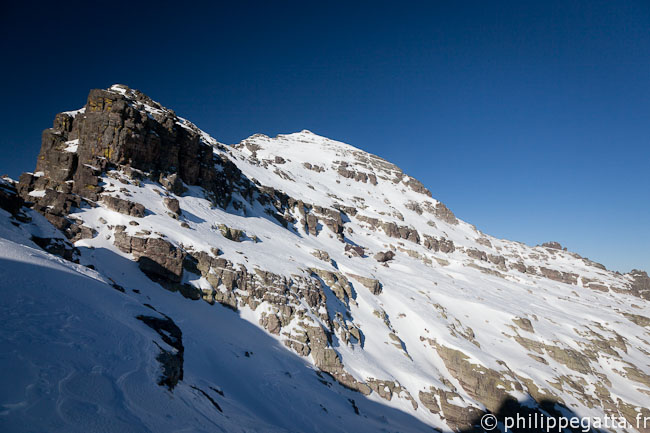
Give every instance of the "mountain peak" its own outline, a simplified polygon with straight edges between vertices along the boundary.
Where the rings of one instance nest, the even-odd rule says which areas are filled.
[[[92,346],[100,337],[85,338],[80,360],[50,369],[52,393],[82,389],[75,398],[88,399],[87,407],[96,407],[93,391],[107,390],[102,402],[113,403],[116,390],[135,403],[151,397],[157,405],[118,405],[106,411],[119,420],[157,420],[181,428],[233,430],[231,421],[262,431],[312,431],[315,424],[325,431],[339,431],[344,418],[346,431],[424,431],[423,424],[441,431],[470,429],[485,412],[498,413],[503,406],[543,411],[561,402],[582,416],[602,416],[602,407],[633,422],[647,400],[649,344],[643,335],[649,323],[650,278],[642,271],[619,275],[552,242],[533,247],[483,234],[456,216],[421,184],[394,164],[352,146],[305,131],[271,137],[259,133],[233,146],[224,146],[192,124],[138,91],[116,84],[108,89],[91,89],[84,109],[57,114],[53,127],[45,131],[35,173],[24,173],[14,189],[8,179],[0,184],[1,236],[21,241],[22,247],[0,238],[0,253],[18,257],[37,257],[39,263],[55,262],[60,275],[81,275],[72,290],[62,284],[55,287],[55,295],[83,296],[83,303],[65,302],[58,314],[47,314],[54,303],[48,271],[43,271],[45,284],[11,282],[16,308],[45,300],[41,311],[15,315],[29,327],[39,326],[29,318],[63,318],[48,328],[61,331],[78,324],[82,330],[49,339],[50,334],[17,332],[11,335],[31,348],[34,335],[41,335],[48,359],[55,363],[61,347],[70,347],[70,335],[89,335],[83,325],[125,342],[109,345],[121,353],[97,360],[109,348]],[[32,252],[39,247],[86,267]],[[41,352],[33,355],[30,368],[42,365]],[[163,431],[172,428],[158,425],[137,430]],[[90,274],[96,282],[89,291],[85,282]],[[51,414],[61,414],[53,396]],[[587,382],[600,384],[595,397]],[[123,356],[125,347],[139,356]],[[121,334],[110,333],[117,322]],[[183,336],[191,336],[191,343],[183,345]],[[257,414],[281,414],[277,419]]]

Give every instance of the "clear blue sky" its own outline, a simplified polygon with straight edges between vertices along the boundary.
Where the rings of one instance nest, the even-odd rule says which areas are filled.
[[[554,240],[615,270],[650,269],[650,1],[562,1],[464,2],[213,2],[205,8],[182,2],[141,5],[136,3],[51,2],[39,4],[11,2],[3,6],[0,28],[2,34],[0,172],[15,176],[34,167],[42,129],[50,126],[55,113],[83,106],[89,89],[122,83],[139,89],[189,119],[221,141],[232,144],[256,132],[272,135],[305,129],[349,143],[390,160],[421,181],[459,216],[489,234],[533,244]]]

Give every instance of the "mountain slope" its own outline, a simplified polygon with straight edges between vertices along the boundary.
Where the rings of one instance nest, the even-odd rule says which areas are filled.
[[[100,360],[85,359],[87,365],[131,367],[115,360],[125,356],[148,359],[138,375],[141,395],[165,396],[175,402],[178,418],[198,430],[218,428],[247,431],[408,431],[469,429],[484,411],[499,412],[510,396],[531,407],[557,402],[556,410],[592,417],[617,416],[636,426],[637,412],[649,417],[650,376],[648,340],[650,281],[643,271],[621,276],[552,242],[536,248],[488,236],[459,220],[420,183],[389,162],[350,146],[305,131],[271,138],[259,134],[232,146],[222,145],[186,120],[137,91],[118,85],[106,90],[92,90],[84,109],[57,115],[53,129],[45,130],[36,172],[22,175],[16,190],[31,208],[32,222],[16,222],[17,212],[5,218],[8,258],[23,257],[39,212],[70,240],[39,241],[48,250],[93,268],[98,292],[109,292],[113,308],[86,292],[80,295],[61,282],[57,297],[83,298],[98,314],[79,323],[93,322],[98,336],[127,322],[132,338],[122,337],[139,356],[125,352]],[[152,336],[162,338],[175,328],[183,334],[183,350],[154,346],[132,336],[152,334],[151,320],[137,320],[146,303],[156,309],[157,326],[167,315],[173,327]],[[152,397],[152,407],[125,411],[122,420],[137,419],[136,429],[174,431],[176,426],[151,421],[166,412],[165,403]],[[48,272],[22,270],[5,289],[21,284],[20,274],[36,275],[23,283],[33,288],[40,281],[59,281],[50,271],[51,256],[38,252],[38,260],[18,260]],[[0,421],[16,425],[31,413],[5,399]],[[213,385],[232,398],[219,412],[205,395]],[[83,267],[56,260],[59,268],[83,273]],[[106,381],[126,393],[119,376],[115,374]],[[182,404],[203,395],[205,408]],[[178,377],[178,351],[183,354],[184,376]],[[20,325],[40,329],[45,326],[28,319]],[[47,306],[23,307],[26,316]],[[124,288],[124,294],[111,289],[111,283]],[[83,377],[86,390],[95,378]],[[104,313],[122,309],[118,318]],[[26,303],[18,300],[6,313]],[[50,335],[55,344],[65,337]],[[226,346],[233,357],[220,354]]]

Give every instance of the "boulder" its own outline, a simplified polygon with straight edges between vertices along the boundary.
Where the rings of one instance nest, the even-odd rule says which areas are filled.
[[[131,253],[136,259],[141,270],[153,279],[158,280],[166,280],[173,283],[180,283],[182,278],[183,266],[185,253],[169,242],[159,238],[145,238],[130,236],[125,232],[125,226],[117,226],[114,235],[114,244],[122,251],[126,253]]]
[[[177,215],[181,215],[181,211],[178,199],[166,197],[163,200],[165,207],[170,210],[173,214]]]
[[[112,196],[107,195],[103,195],[101,198],[102,202],[105,203],[108,208],[114,211],[127,215],[135,217],[144,217],[145,213],[145,209],[142,204],[138,203]]]
[[[395,253],[393,251],[387,250],[389,251],[382,252],[378,252],[378,253],[374,255],[374,259],[381,263],[383,263],[387,262],[391,260],[395,257]]]
[[[350,277],[360,282],[362,285],[370,290],[372,294],[377,295],[382,294],[382,284],[376,279],[365,277],[359,275],[353,274],[346,274]]]

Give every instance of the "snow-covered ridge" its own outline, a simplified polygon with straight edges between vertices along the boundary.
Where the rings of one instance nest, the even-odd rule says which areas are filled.
[[[150,98],[122,85],[107,90],[92,91],[85,109],[63,119],[72,124],[52,132],[53,141],[43,142],[41,176],[22,175],[17,191],[74,242],[80,264],[91,265],[101,277],[126,289],[123,295],[136,305],[145,303],[169,315],[185,335],[193,336],[185,348],[187,379],[181,379],[173,393],[188,401],[211,385],[221,386],[227,399],[209,394],[230,407],[224,411],[250,420],[250,431],[349,431],[378,431],[382,421],[400,431],[421,431],[424,425],[446,430],[466,428],[485,411],[497,412],[508,395],[533,406],[547,400],[559,402],[581,416],[617,415],[633,421],[637,412],[646,414],[650,389],[647,330],[650,325],[646,273],[616,274],[555,244],[535,247],[492,237],[459,219],[416,180],[391,163],[352,146],[304,131],[272,138],[259,134],[227,147]],[[296,425],[288,425],[277,416],[245,417],[246,410],[275,411],[278,405],[239,391],[247,385],[205,367],[200,358],[224,343],[247,351],[235,335],[249,331],[262,334],[255,348],[271,358],[268,383],[286,390],[299,383],[280,369],[294,361],[320,371],[314,382],[299,380],[309,398],[325,407],[288,409]],[[231,356],[207,357],[218,364],[262,380],[246,363],[251,358],[235,351]],[[227,326],[232,335],[219,336],[217,323],[232,315],[239,317]],[[218,416],[210,421],[229,431],[234,426]],[[355,407],[370,425],[357,424]],[[377,406],[388,408],[383,421]],[[186,324],[195,311],[198,318]],[[137,410],[128,416],[143,417]]]

